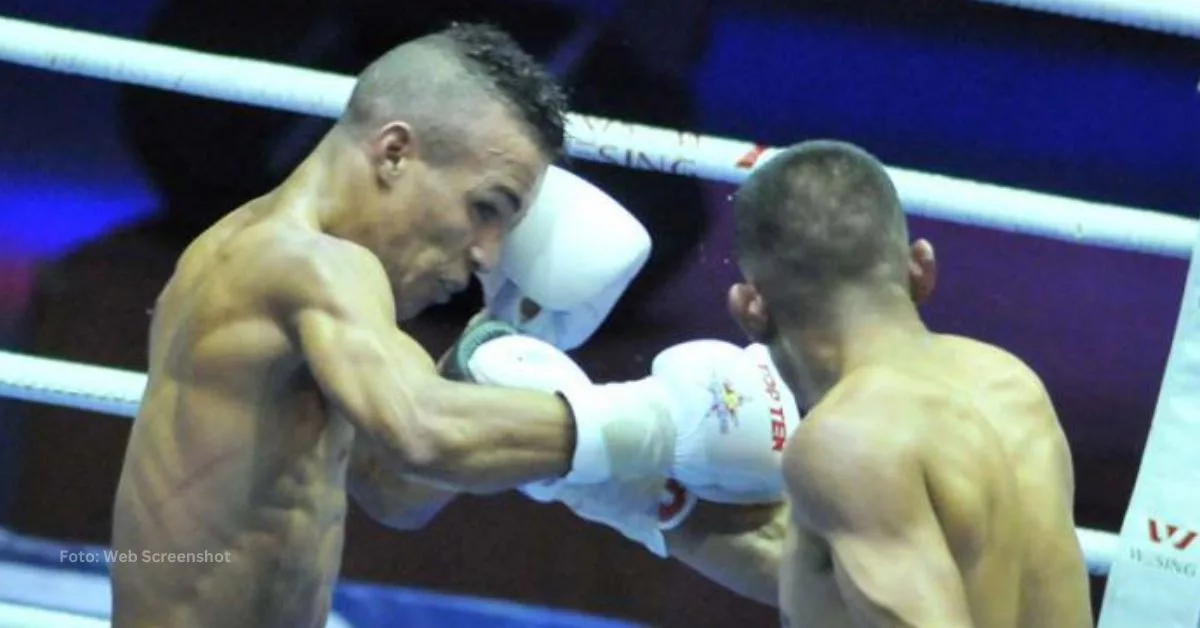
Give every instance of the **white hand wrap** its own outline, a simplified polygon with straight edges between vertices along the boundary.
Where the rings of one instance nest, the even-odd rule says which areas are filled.
[[[546,342],[527,336],[512,335],[490,340],[477,347],[467,361],[467,374],[475,383],[560,393],[571,406],[576,429],[576,444],[571,471],[564,479],[576,483],[598,483],[613,479],[640,479],[651,475],[668,476],[675,433],[663,392],[652,378],[626,384],[594,385],[569,356]]]
[[[551,166],[529,211],[508,237],[499,266],[491,272],[478,274],[490,316],[516,326],[521,332],[543,340],[563,350],[570,350],[579,346],[594,334],[649,257],[652,242],[646,229],[622,206],[600,189],[570,172]],[[541,307],[536,316],[526,320],[521,311],[525,298]]]

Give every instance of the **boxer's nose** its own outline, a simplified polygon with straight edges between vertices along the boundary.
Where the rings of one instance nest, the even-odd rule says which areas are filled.
[[[491,237],[485,236],[470,249],[469,253],[470,261],[473,267],[472,272],[489,272],[494,270],[499,264],[502,251],[502,241],[499,236]]]

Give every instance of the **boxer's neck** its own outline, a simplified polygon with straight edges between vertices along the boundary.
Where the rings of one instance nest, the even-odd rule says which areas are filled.
[[[819,322],[790,332],[788,343],[805,367],[812,402],[816,402],[849,373],[860,368],[884,362],[892,362],[897,357],[919,350],[919,345],[929,339],[929,333],[909,296],[898,289],[857,286],[849,286],[840,290],[826,302]]]
[[[362,202],[356,195],[354,180],[361,177],[361,169],[370,167],[362,153],[349,137],[334,127],[277,191],[284,205],[302,214],[320,230],[336,237],[355,241],[358,228],[355,212]]]

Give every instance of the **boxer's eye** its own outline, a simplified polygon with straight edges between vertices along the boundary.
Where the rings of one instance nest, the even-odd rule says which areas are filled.
[[[498,221],[501,217],[501,212],[494,202],[487,201],[478,201],[473,204],[473,209],[479,221],[485,223],[492,223]]]

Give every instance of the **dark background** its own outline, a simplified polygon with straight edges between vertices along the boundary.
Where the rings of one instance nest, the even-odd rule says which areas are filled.
[[[489,20],[505,27],[570,85],[575,111],[780,145],[815,136],[856,141],[897,166],[1187,215],[1197,213],[1200,45],[1193,40],[981,4],[950,2],[693,2],[684,0],[439,2],[363,0],[0,0],[0,15],[351,73],[388,47],[456,19]],[[23,351],[144,370],[147,310],[185,242],[222,214],[274,185],[319,137],[329,122],[0,65],[0,342]],[[942,284],[926,312],[933,327],[998,343],[1020,355],[1044,376],[1075,450],[1079,525],[1116,530],[1132,487],[1169,348],[1187,264],[1180,260],[1101,250],[915,219],[911,230],[938,245]],[[775,613],[725,593],[672,562],[656,560],[606,530],[582,524],[563,511],[502,496],[460,500],[420,534],[384,531],[356,512],[348,533],[344,576],[577,608],[669,626],[771,625]],[[705,336],[738,340],[722,303],[730,280],[727,186],[579,162],[572,166],[631,207],[655,237],[655,256],[611,321],[578,357],[597,378],[640,378],[653,354],[674,342]],[[6,527],[46,537],[105,543],[128,423],[117,419],[0,401],[0,514]],[[422,317],[412,332],[438,352],[477,303],[474,294]]]

